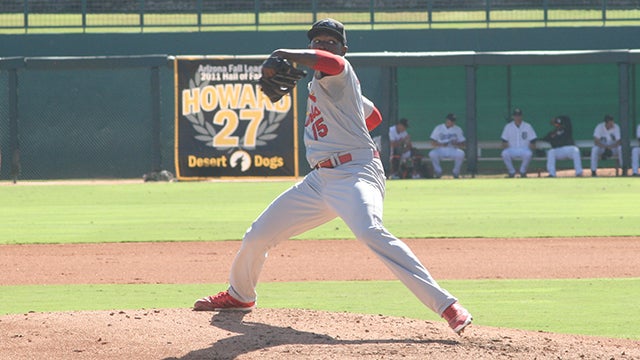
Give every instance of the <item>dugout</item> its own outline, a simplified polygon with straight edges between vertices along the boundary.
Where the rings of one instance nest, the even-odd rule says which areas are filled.
[[[365,94],[378,105],[386,122],[373,133],[386,139],[387,127],[403,116],[411,120],[410,133],[415,140],[426,140],[435,125],[442,122],[446,113],[455,112],[468,140],[467,173],[483,173],[483,167],[478,164],[475,143],[486,140],[499,140],[501,130],[512,107],[521,107],[525,113],[525,121],[531,122],[540,136],[548,131],[551,116],[566,114],[572,117],[576,139],[590,139],[594,126],[609,112],[622,128],[625,169],[629,167],[629,141],[637,124],[638,102],[636,68],[640,54],[639,50],[602,50],[596,51],[354,53],[347,55],[356,68]],[[137,178],[152,170],[173,168],[174,94],[173,58],[167,55],[108,57],[21,57],[0,59],[0,147],[3,157],[0,179]],[[304,85],[298,88],[298,121],[302,121],[307,94]],[[300,169],[308,169],[302,152]]]
[[[355,66],[370,68],[377,65],[381,84],[393,84],[380,90],[375,84],[369,88],[368,77],[373,74],[358,70],[365,94],[369,90],[387,102],[385,122],[386,128],[402,117],[410,119],[409,133],[415,141],[427,142],[434,127],[443,122],[447,113],[455,113],[467,139],[467,172],[472,175],[483,171],[478,166],[477,143],[484,141],[499,141],[501,132],[514,107],[522,108],[525,114],[524,120],[532,124],[540,138],[551,129],[550,120],[555,116],[563,114],[572,117],[575,140],[590,140],[596,125],[603,120],[605,114],[612,114],[621,128],[623,143],[623,172],[630,167],[630,139],[634,138],[637,121],[638,102],[636,68],[640,52],[636,50],[608,50],[604,51],[548,51],[478,52],[352,54],[349,58]]]

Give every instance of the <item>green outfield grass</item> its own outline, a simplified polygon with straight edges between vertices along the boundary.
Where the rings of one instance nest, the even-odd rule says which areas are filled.
[[[196,182],[108,185],[0,186],[0,198],[3,202],[0,212],[0,244],[166,241],[240,240],[253,219],[281,192],[294,183],[286,182]],[[640,199],[640,181],[636,178],[620,178],[488,179],[389,181],[385,203],[385,225],[397,236],[403,238],[464,237],[547,237],[570,236],[640,236],[640,213],[636,210]],[[299,239],[335,239],[354,238],[341,219],[334,221],[301,235]]]
[[[0,186],[0,196],[4,206],[0,208],[0,244],[151,241],[238,240],[251,222],[275,196],[294,183],[289,181],[277,182],[195,182],[106,185],[9,185]],[[486,179],[389,181],[385,203],[385,223],[392,232],[403,238],[458,237],[639,236],[640,215],[638,209],[640,179],[623,178]],[[476,323],[481,325],[638,339],[640,279],[584,279],[580,280],[502,280],[442,281],[443,285],[462,300],[476,316]],[[53,311],[190,307],[195,298],[223,289],[225,284],[156,285],[90,285],[0,286],[0,315],[33,311]],[[353,282],[265,283],[259,285],[261,308],[300,308],[390,315],[435,320],[437,316],[426,310],[398,281]],[[337,220],[298,237],[328,239],[353,237],[342,221]]]
[[[640,331],[637,326],[640,321],[640,305],[636,300],[640,295],[640,279],[531,280],[441,281],[442,285],[457,295],[474,315],[474,323],[479,325],[561,333],[566,333],[635,339],[640,339]],[[169,285],[96,285],[6,286],[0,287],[0,315],[26,313],[30,311],[42,312],[86,310],[111,310],[177,308],[189,308],[196,298],[224,288],[225,284]],[[329,311],[387,315],[429,320],[439,320],[435,314],[427,309],[398,281],[374,281],[368,282],[321,282],[263,283],[259,285],[259,306],[265,308],[297,308]]]

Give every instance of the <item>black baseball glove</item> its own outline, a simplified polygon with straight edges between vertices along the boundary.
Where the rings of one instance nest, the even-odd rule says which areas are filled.
[[[296,85],[298,81],[307,75],[306,71],[297,69],[293,66],[285,59],[275,56],[271,56],[262,63],[262,76],[259,80],[259,84],[263,93],[274,103],[281,99],[285,95],[291,92]]]

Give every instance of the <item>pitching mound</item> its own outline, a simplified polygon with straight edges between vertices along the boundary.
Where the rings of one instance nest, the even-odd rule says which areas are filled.
[[[156,310],[43,313],[33,313],[0,317],[0,359],[7,359],[193,359],[636,359],[640,359],[640,350],[636,342],[631,341],[471,326],[461,338],[451,332],[444,322],[432,322],[394,317],[286,309],[259,309],[247,314],[236,312],[225,313],[197,312],[186,309],[161,309]]]

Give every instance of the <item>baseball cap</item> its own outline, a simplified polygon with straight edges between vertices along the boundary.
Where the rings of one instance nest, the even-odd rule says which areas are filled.
[[[314,23],[311,28],[307,33],[309,40],[311,40],[317,35],[321,33],[325,33],[334,36],[341,41],[343,45],[346,45],[346,34],[344,29],[344,25],[338,21],[330,18],[325,18]]]
[[[409,119],[403,118],[399,120],[398,123],[403,125],[406,129],[407,128],[409,127],[408,120]]]
[[[523,113],[521,109],[519,108],[515,108],[513,111],[512,115],[522,115]]]
[[[449,113],[448,115],[447,113],[446,119],[450,120],[455,122],[456,121],[456,117],[455,114],[451,113]]]
[[[554,118],[552,122],[555,124],[562,125],[560,126],[566,127],[570,127],[571,125],[571,120],[569,116],[565,115],[559,115]]]

